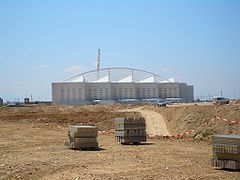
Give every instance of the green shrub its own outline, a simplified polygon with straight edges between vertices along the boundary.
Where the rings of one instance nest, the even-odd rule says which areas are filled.
[[[214,134],[216,134],[216,130],[215,130],[211,128],[209,129],[207,129],[202,132],[202,137],[208,137]]]

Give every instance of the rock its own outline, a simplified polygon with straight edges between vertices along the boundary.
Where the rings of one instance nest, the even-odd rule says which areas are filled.
[[[86,169],[88,167],[85,165],[80,166]]]

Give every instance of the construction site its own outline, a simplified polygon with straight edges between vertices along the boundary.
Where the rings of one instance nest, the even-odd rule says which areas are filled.
[[[11,1],[1,0],[0,5],[0,63],[0,180],[206,180],[240,180],[240,83],[238,82],[240,62],[240,1],[175,1],[157,1]]]
[[[106,68],[100,69],[100,51],[99,49],[97,69],[79,74],[64,81],[52,83],[52,103],[34,103],[26,97],[22,106],[0,106],[0,179],[67,179],[71,180],[88,179],[223,179],[240,179],[240,102],[217,97],[213,102],[195,103],[193,97],[193,86],[185,83],[171,81],[153,73],[142,70],[130,68]]]
[[[240,175],[240,171],[229,170],[213,167],[210,162],[212,157],[212,149],[211,136],[215,134],[240,134],[240,103],[236,101],[229,104],[216,106],[211,103],[203,103],[173,104],[166,107],[155,107],[151,105],[123,105],[119,104],[99,105],[67,106],[56,106],[38,105],[26,107],[0,107],[0,179],[239,179]],[[121,117],[125,118],[140,117],[145,119],[146,133],[146,143],[128,145],[120,144],[115,140],[114,127],[114,119]],[[67,148],[64,144],[68,136],[67,130],[69,126],[74,124],[91,125],[95,125],[98,129],[97,134],[98,149],[94,150],[74,150]]]

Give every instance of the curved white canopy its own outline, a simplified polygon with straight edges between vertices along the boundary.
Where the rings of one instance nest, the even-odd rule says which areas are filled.
[[[134,82],[139,83],[152,83],[171,82],[171,81],[164,78],[153,73],[148,72],[143,70],[129,68],[115,67],[113,68],[105,68],[98,70],[89,71],[81,74],[79,74],[64,81],[65,82],[83,82],[102,83],[106,82],[119,83],[130,83]]]

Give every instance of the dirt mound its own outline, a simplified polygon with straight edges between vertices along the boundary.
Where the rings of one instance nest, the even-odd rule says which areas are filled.
[[[195,130],[193,136],[196,137],[208,137],[213,134],[217,133],[222,134],[227,134],[231,133],[240,134],[240,124],[236,124],[230,123],[217,119],[216,117],[224,118],[228,120],[232,120],[240,122],[240,105],[235,104],[218,106],[208,105],[196,105],[177,106],[169,106],[165,108],[158,108],[150,106],[144,108],[155,111],[161,113],[165,120],[167,124],[169,131],[173,134],[181,133],[190,130]]]
[[[137,106],[115,104],[111,104],[109,105],[96,105],[74,106],[45,106],[23,107],[8,108],[6,107],[0,108],[0,122],[11,122],[56,124],[60,124],[66,127],[70,124],[74,124],[78,123],[85,124],[94,124],[98,126],[100,130],[108,130],[113,128],[113,118],[118,117],[125,117],[138,116],[138,113],[130,112],[123,112],[118,110],[126,109],[130,109]],[[219,106],[207,105],[189,105],[181,105],[175,106],[171,105],[166,107],[167,108],[161,107],[146,106],[143,108],[161,113],[167,124],[170,134],[175,134],[184,132],[190,130],[195,130],[195,134],[193,136],[207,137],[212,134],[217,133],[225,134],[234,133],[240,133],[240,125],[233,124],[216,119],[216,116],[230,120],[240,121],[240,104],[232,104]]]
[[[113,118],[118,117],[127,117],[136,116],[139,114],[135,113],[116,112],[115,109],[128,108],[130,107],[126,107],[115,104],[113,105],[90,105],[74,107],[75,106],[42,106],[10,108],[0,108],[0,122],[11,122],[34,123],[54,123],[61,124],[66,127],[69,124],[77,124],[75,123],[84,124],[93,124],[97,125],[100,130],[108,130],[113,128]]]

